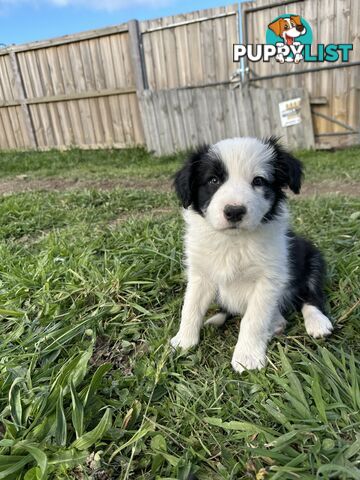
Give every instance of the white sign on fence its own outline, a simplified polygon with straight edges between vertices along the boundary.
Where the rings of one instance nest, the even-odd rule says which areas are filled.
[[[279,103],[279,107],[281,123],[281,127],[287,127],[301,123],[301,114],[300,116],[301,108],[301,97],[289,100]]]

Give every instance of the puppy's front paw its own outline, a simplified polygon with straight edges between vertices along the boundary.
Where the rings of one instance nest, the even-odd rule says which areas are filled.
[[[266,350],[259,348],[250,349],[248,346],[244,347],[240,345],[237,345],[234,352],[231,364],[232,364],[233,369],[239,373],[241,373],[246,370],[252,370],[261,369],[265,366],[266,362]]]
[[[171,346],[175,349],[180,348],[178,349],[186,350],[197,345],[199,341],[199,337],[194,335],[185,335],[181,333],[180,334],[180,330],[170,341]]]

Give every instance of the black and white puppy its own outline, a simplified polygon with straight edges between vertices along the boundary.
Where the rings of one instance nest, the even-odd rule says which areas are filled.
[[[175,188],[184,208],[183,212],[186,225],[185,247],[188,282],[183,306],[179,331],[171,340],[172,346],[186,349],[195,346],[198,342],[205,315],[211,303],[216,299],[223,311],[208,319],[207,324],[222,325],[229,316],[240,314],[242,317],[238,339],[232,358],[232,367],[239,372],[249,369],[260,369],[265,365],[267,344],[273,335],[281,331],[286,323],[283,314],[290,309],[301,310],[307,333],[316,338],[330,335],[333,326],[325,315],[323,286],[325,266],[320,252],[308,241],[295,235],[289,228],[288,213],[284,189],[288,187],[296,194],[301,190],[302,165],[273,138],[264,141],[254,138],[236,138],[224,140],[210,146],[204,146],[192,154],[175,178]]]

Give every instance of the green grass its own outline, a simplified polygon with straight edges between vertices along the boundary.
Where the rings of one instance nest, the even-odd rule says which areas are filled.
[[[0,346],[0,478],[15,479],[188,479],[191,472],[199,479],[360,479],[360,368],[359,356],[360,310],[353,308],[359,297],[359,198],[327,196],[291,202],[294,229],[312,238],[324,253],[328,264],[327,291],[331,315],[336,326],[334,336],[318,342],[307,337],[299,315],[291,315],[286,335],[272,340],[269,349],[269,366],[263,371],[239,375],[231,370],[230,362],[238,331],[238,320],[232,321],[223,329],[204,328],[200,345],[186,354],[172,353],[167,342],[177,328],[185,285],[182,266],[182,223],[173,194],[139,189],[105,191],[90,190],[22,193],[0,199],[0,317],[1,327]],[[85,152],[80,167],[71,163],[76,151],[61,155],[68,167],[48,166],[41,157],[52,153],[28,156],[26,171],[60,175],[87,169],[87,158],[94,177],[106,175],[105,152]],[[138,177],[150,176],[152,160],[156,175],[166,177],[172,172],[179,159],[156,159],[145,153],[144,168],[133,167]],[[335,154],[303,154],[312,176],[322,179],[316,156]],[[333,179],[345,178],[354,159],[336,171],[324,168]],[[116,153],[120,163],[130,163],[132,152]],[[4,175],[10,175],[10,160],[4,167]],[[25,173],[17,164],[12,174]],[[169,212],[158,210],[166,205],[173,210]]]
[[[329,180],[336,181],[360,181],[360,147],[358,146],[341,150],[331,151],[322,151],[318,152],[310,151],[300,152],[299,157],[303,162],[305,167],[305,178],[309,181],[325,181]]]
[[[0,238],[20,238],[25,235],[38,234],[42,231],[77,223],[108,222],[122,216],[140,212],[145,213],[155,208],[175,206],[175,199],[170,193],[132,189],[127,190],[116,189],[109,191],[90,189],[59,192],[48,192],[38,191],[14,195],[3,198],[0,204],[0,214],[2,221],[0,228]]]
[[[0,171],[3,177],[12,177],[18,175],[27,175],[31,178],[40,178],[55,177],[92,180],[96,179],[139,178],[151,179],[158,178],[167,178],[174,173],[184,158],[184,153],[159,157],[152,154],[141,148],[125,150],[110,150],[88,151],[74,149],[63,152],[56,151],[40,152],[1,152],[0,157]],[[360,181],[360,171],[359,167],[360,147],[352,147],[345,150],[316,152],[312,151],[297,152],[297,156],[304,162],[307,176],[309,181],[324,181],[328,180],[343,181]]]
[[[12,177],[18,175],[27,175],[31,178],[62,177],[62,178],[95,179],[133,178],[133,176],[144,178],[162,178],[167,177],[174,173],[184,156],[183,154],[156,157],[142,148],[135,148],[126,150],[79,150],[75,149],[63,152],[54,150],[45,152],[1,152],[0,157],[0,169],[3,177]]]

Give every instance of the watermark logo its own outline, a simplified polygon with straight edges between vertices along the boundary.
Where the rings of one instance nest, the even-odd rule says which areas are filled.
[[[288,62],[293,62],[298,63],[302,60],[304,60],[303,45],[312,45],[312,30],[310,25],[305,19],[298,15],[281,15],[269,24],[266,33],[266,44],[275,46],[279,52],[275,57],[276,60],[281,63]]]
[[[266,44],[233,44],[233,62],[239,62],[243,57],[253,62],[263,61],[268,62],[274,59],[280,63],[321,62],[348,62],[350,53],[353,49],[353,44],[328,44],[326,45],[321,43],[313,45],[313,34],[311,26],[304,18],[296,14],[284,14],[277,17],[268,24],[266,31]]]

